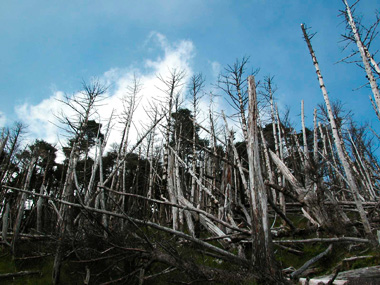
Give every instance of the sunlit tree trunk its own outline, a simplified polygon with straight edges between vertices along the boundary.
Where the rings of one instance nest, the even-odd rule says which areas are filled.
[[[350,26],[356,43],[361,56],[365,71],[373,93],[377,108],[378,112],[380,111],[380,96],[379,89],[377,83],[370,66],[370,60],[372,60],[377,71],[379,68],[376,63],[372,58],[369,53],[368,49],[364,45],[362,41],[359,33],[349,5],[347,0],[343,0],[346,7],[346,11],[347,19],[349,26]]]
[[[19,200],[18,211],[15,223],[14,224],[13,231],[14,233],[12,241],[12,250],[14,254],[15,252],[15,245],[19,234],[24,213],[26,198],[27,200],[27,196],[26,192],[21,194],[21,199]],[[37,160],[37,156],[33,155],[30,162],[29,162],[26,179],[25,182],[23,189],[26,190],[30,190],[29,187],[31,180],[34,167]]]
[[[372,232],[370,225],[362,204],[359,193],[359,190],[356,183],[351,169],[349,163],[346,158],[343,151],[343,141],[339,135],[338,130],[333,113],[331,106],[329,97],[321,73],[318,62],[311,44],[310,39],[307,33],[304,25],[302,24],[301,26],[305,40],[308,46],[311,57],[315,68],[322,93],[324,98],[328,113],[335,144],[339,158],[341,162],[345,172],[348,182],[349,186],[354,198],[366,235],[372,239],[374,238]]]
[[[249,188],[251,209],[252,221],[252,260],[253,264],[265,272],[266,275],[271,277],[275,280],[281,281],[280,273],[275,264],[275,260],[273,250],[270,230],[268,222],[267,195],[261,171],[258,132],[258,115],[257,100],[255,80],[253,76],[248,76],[248,94],[249,98],[248,117],[248,139],[247,144],[249,171]]]

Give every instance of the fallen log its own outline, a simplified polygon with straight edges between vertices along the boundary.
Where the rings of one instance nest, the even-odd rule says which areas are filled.
[[[331,252],[332,248],[332,244],[330,244],[330,246],[323,252],[314,257],[308,261],[302,266],[297,270],[295,271],[290,275],[291,279],[293,279],[297,280],[301,274],[313,264],[320,260],[323,257],[327,255]]]
[[[338,285],[347,284],[380,284],[380,266],[374,266],[370,267],[366,267],[347,271],[339,272],[332,284]],[[327,284],[335,275],[331,275],[315,277],[309,280],[302,278],[299,280],[301,284],[307,284],[311,285],[322,284]]]
[[[18,236],[26,238],[41,239],[52,239],[54,238],[50,235],[45,235],[31,234],[22,233],[18,234]],[[12,232],[8,232],[7,234],[8,236],[12,236],[15,234]],[[1,236],[2,234],[2,232],[0,232],[0,234]],[[0,237],[1,239],[2,237],[0,236]]]
[[[10,273],[0,274],[0,280],[4,280],[12,278],[21,277],[31,275],[41,275],[41,272],[39,271],[19,271],[21,272]]]
[[[294,249],[289,247],[284,246],[280,244],[277,244],[275,245],[283,249],[284,250],[285,250],[296,255],[300,255],[300,256],[304,254],[304,252],[299,250]]]
[[[41,194],[30,191],[8,186],[2,186],[4,187],[21,192],[28,193],[28,194],[41,197],[58,202],[62,204],[81,209],[85,210],[90,212],[103,214],[126,220],[140,225],[147,226],[153,228],[172,234],[176,236],[181,237],[198,245],[212,251],[222,255],[231,262],[237,264],[241,265],[248,268],[252,266],[248,260],[244,258],[241,258],[230,252],[219,248],[213,245],[196,238],[183,233],[152,222],[140,220],[129,216],[124,213],[122,214],[94,208],[90,207],[80,204],[73,203],[46,195]]]
[[[29,260],[42,258],[47,257],[53,255],[51,254],[44,254],[35,256],[30,256],[24,257],[14,258],[15,261],[25,260]]]
[[[370,243],[371,241],[367,239],[352,237],[339,237],[335,238],[316,238],[297,240],[273,240],[273,243],[280,244],[284,244],[301,243],[305,243],[324,242],[332,243],[337,242],[351,242],[366,243]]]

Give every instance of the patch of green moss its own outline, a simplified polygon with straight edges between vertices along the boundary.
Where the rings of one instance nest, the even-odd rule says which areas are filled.
[[[54,256],[47,256],[34,259],[18,259],[14,259],[7,247],[0,250],[0,274],[10,273],[14,273],[22,271],[37,271],[41,274],[24,276],[6,280],[6,284],[21,285],[37,285],[52,284],[52,272],[54,261]],[[72,266],[67,263],[69,262],[64,262],[62,267],[61,276],[61,284],[83,284],[83,281],[77,275],[71,274],[72,270]],[[37,248],[29,247],[25,244],[20,243],[18,249],[18,257],[36,256],[37,254],[34,250]],[[41,245],[34,244],[34,246],[42,248]]]
[[[3,249],[2,252],[3,255],[0,258],[0,274],[11,273],[15,273],[21,271],[37,271],[41,272],[41,275],[33,275],[27,276],[11,279],[6,280],[7,284],[23,285],[24,284],[37,285],[50,284],[51,282],[52,259],[49,257],[42,258],[37,260],[29,261],[22,261],[14,260],[11,255],[8,251]]]

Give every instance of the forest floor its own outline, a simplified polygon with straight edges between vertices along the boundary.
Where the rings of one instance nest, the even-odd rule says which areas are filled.
[[[329,238],[333,237],[324,232],[305,230],[310,228],[306,218],[299,213],[289,213],[289,217],[298,229],[306,229],[297,235],[274,236],[274,252],[278,265],[283,271],[283,275],[289,278],[294,271],[300,268],[310,260],[331,248],[325,256],[307,268],[303,273],[298,276],[303,284],[313,284],[313,277],[317,282],[328,281],[335,277],[335,284],[342,284],[338,280],[351,280],[349,284],[380,284],[380,249],[372,247],[367,243],[339,242],[330,243],[324,242],[313,242],[282,244],[277,242],[283,240],[305,240],[315,238]],[[136,273],[147,260],[142,257],[134,257],[135,252],[121,251],[122,248],[139,248],[147,250],[138,238],[124,233],[116,234],[112,240],[103,240],[104,236],[95,234],[87,236],[87,240],[72,239],[66,246],[66,252],[61,271],[61,284],[170,284],[174,283],[190,284],[185,275],[174,267],[169,267],[159,262],[155,263],[144,272],[143,283]],[[51,284],[52,272],[56,247],[56,239],[50,236],[45,237],[28,235],[24,235],[17,244],[15,256],[4,243],[0,249],[0,284]],[[196,266],[212,268],[226,272],[230,276],[247,275],[245,282],[237,278],[236,283],[227,278],[225,284],[255,284],[254,278],[245,270],[236,265],[221,259],[207,255],[204,251],[191,244],[167,234],[148,228],[140,228],[139,231],[144,233],[159,248],[173,250],[179,259],[193,262]],[[272,230],[280,232],[283,228],[281,219],[276,219],[271,215]],[[251,251],[249,243],[245,243],[245,255],[250,257]],[[116,282],[123,275],[127,276],[130,272],[135,276]],[[209,237],[205,231],[201,231],[201,240]],[[214,246],[223,247],[218,241],[210,241]],[[119,249],[112,246],[109,244],[119,244]],[[237,249],[231,248],[232,253],[237,254]],[[191,284],[206,284],[203,281]],[[86,277],[91,280],[85,283]],[[213,283],[207,280],[207,284]]]
[[[335,280],[345,280],[349,277],[353,277],[350,284],[380,284],[380,250],[372,248],[362,244],[342,243],[335,243],[331,252],[306,270],[301,276],[301,281],[306,282],[305,276],[309,279],[316,278],[321,281],[331,280],[334,275],[339,273]],[[0,248],[0,284],[51,284],[51,280],[54,257],[54,242],[24,239],[19,243],[16,257],[12,257],[10,250],[6,247]],[[313,257],[326,250],[329,244],[321,243],[294,244],[286,248],[274,245],[275,255],[280,267],[284,269],[284,275],[293,272]],[[61,284],[83,284],[86,276],[86,264],[79,262],[72,253],[65,259],[61,274]],[[183,247],[177,249],[180,255],[194,260],[196,264],[227,270],[237,270],[239,269],[224,261],[201,254],[191,248]],[[143,283],[146,284],[167,284],[182,277],[176,269],[171,272]],[[108,263],[97,263],[89,265],[92,274],[102,271]],[[150,275],[160,272],[165,268],[158,264],[151,269]],[[98,279],[98,282],[88,284],[99,284],[106,281],[110,276],[104,279]],[[21,276],[5,276],[11,273],[19,273]],[[252,284],[252,280],[247,280],[247,284]],[[333,284],[344,284],[337,281]],[[352,283],[355,279],[360,283]],[[123,269],[123,264],[118,266]],[[361,269],[360,271],[351,271]]]

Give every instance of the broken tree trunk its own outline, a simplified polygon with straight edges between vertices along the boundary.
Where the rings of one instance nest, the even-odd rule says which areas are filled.
[[[276,268],[270,231],[268,223],[267,197],[266,188],[262,177],[260,161],[260,154],[258,138],[258,127],[257,125],[258,117],[257,98],[255,80],[253,76],[248,76],[248,94],[249,98],[248,117],[248,139],[247,144],[249,171],[249,190],[251,207],[252,225],[252,261],[255,267],[259,268],[264,271],[264,279],[271,275],[273,279],[270,282],[276,281],[281,283],[282,279],[280,271]]]

